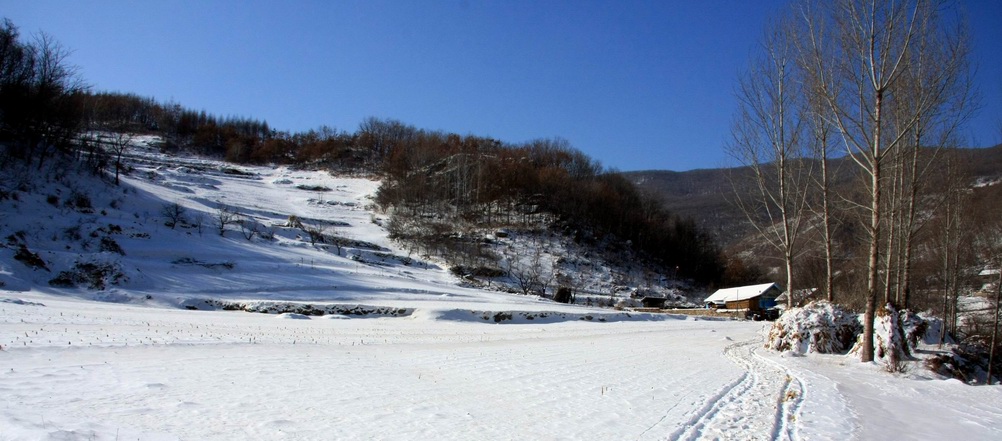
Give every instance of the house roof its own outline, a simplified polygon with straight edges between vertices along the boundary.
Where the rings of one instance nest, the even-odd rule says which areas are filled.
[[[779,287],[774,283],[769,283],[765,284],[736,287],[718,290],[704,300],[704,303],[724,303],[728,301],[736,301],[745,300],[757,297],[774,288],[779,292]]]

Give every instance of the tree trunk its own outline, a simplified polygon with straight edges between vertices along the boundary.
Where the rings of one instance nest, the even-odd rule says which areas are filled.
[[[823,215],[824,237],[824,247],[826,267],[825,290],[828,301],[834,303],[834,267],[832,246],[833,248],[831,217],[829,202],[830,197],[829,190],[829,183],[827,153],[822,159],[822,181]]]
[[[944,227],[941,250],[942,254],[942,266],[941,270],[942,284],[943,306],[942,310],[943,318],[943,324],[940,337],[940,346],[945,344],[947,332],[948,332],[950,304],[949,298],[950,296],[949,286],[950,268],[950,251],[952,243],[951,239],[952,233],[952,196],[948,193],[946,197],[946,211],[944,215]]]
[[[898,206],[900,202],[900,194],[899,190],[901,165],[899,162],[895,162],[891,171],[892,175],[891,193],[884,203],[888,208],[886,222],[888,227],[887,234],[887,245],[884,260],[884,297],[883,304],[887,304],[892,303],[891,292],[892,278],[894,272],[895,254],[895,246],[897,243],[897,238],[896,234],[900,234],[900,230],[897,228],[898,214]],[[896,155],[891,158],[899,157]]]
[[[904,244],[903,245],[903,258],[901,282],[898,288],[898,301],[902,309],[908,309],[910,305],[911,273],[912,265],[913,245],[916,233],[915,230],[915,215],[917,202],[919,181],[918,170],[919,151],[921,135],[921,128],[917,131],[911,166],[910,186],[909,190],[907,211],[905,214],[905,227],[903,233]]]
[[[994,312],[993,329],[990,346],[990,350],[987,374],[987,382],[990,386],[992,383],[993,367],[997,343],[998,328],[1000,315],[1000,301],[1002,301],[1002,265],[998,265],[999,276],[997,281],[996,292],[996,296],[994,306]]]
[[[882,158],[881,145],[881,129],[882,91],[878,90],[875,98],[874,131],[873,142],[869,158],[872,162],[870,173],[871,181],[871,213],[869,255],[868,266],[866,308],[864,315],[864,331],[861,362],[871,362],[874,358],[874,346],[873,342],[876,298],[879,290],[879,265],[881,190],[881,162]]]

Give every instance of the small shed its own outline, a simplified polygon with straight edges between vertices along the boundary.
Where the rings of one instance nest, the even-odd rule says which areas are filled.
[[[704,304],[711,308],[744,309],[755,311],[764,310],[776,306],[776,299],[782,292],[779,286],[774,283],[736,287],[718,290],[704,300]]]
[[[667,299],[663,297],[652,297],[648,296],[641,299],[642,304],[644,308],[655,308],[664,309]]]

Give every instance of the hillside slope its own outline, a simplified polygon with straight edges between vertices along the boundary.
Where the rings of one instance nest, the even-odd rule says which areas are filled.
[[[296,170],[285,167],[238,167],[212,160],[159,154],[156,137],[137,137],[126,161],[131,169],[117,188],[95,177],[65,169],[52,169],[47,179],[29,173],[11,175],[2,201],[4,244],[0,251],[0,282],[6,290],[38,290],[70,293],[88,298],[124,302],[160,304],[195,309],[221,308],[290,310],[273,302],[305,302],[365,306],[367,311],[383,308],[403,308],[405,314],[418,307],[454,308],[459,304],[470,310],[559,311],[583,315],[583,311],[533,296],[496,291],[514,291],[514,281],[501,277],[489,290],[469,288],[435,256],[414,254],[410,248],[387,237],[386,219],[371,202],[380,182],[364,177],[335,177],[325,172]],[[494,238],[495,246],[521,249],[534,245],[539,252],[518,251],[519,258],[541,260],[591,287],[579,293],[579,303],[610,305],[636,291],[622,275],[625,270],[606,266],[600,257],[586,261],[566,255],[580,251],[554,237],[535,238],[513,232],[504,238]]]

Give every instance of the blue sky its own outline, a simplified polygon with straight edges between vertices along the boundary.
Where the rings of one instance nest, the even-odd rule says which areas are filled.
[[[93,89],[137,93],[217,114],[260,118],[279,130],[302,131],[325,124],[352,132],[368,116],[397,119],[421,128],[487,136],[511,142],[559,136],[607,166],[622,170],[711,168],[730,164],[724,150],[735,105],[735,81],[756,49],[768,21],[789,4],[786,0],[620,1],[491,1],[469,0],[351,1],[100,1],[0,0],[0,15],[11,19],[26,36],[42,30],[73,51],[70,59]],[[978,69],[975,80],[981,91],[983,108],[964,133],[969,145],[984,146],[1002,141],[1002,2],[994,0],[964,1],[970,14]]]

